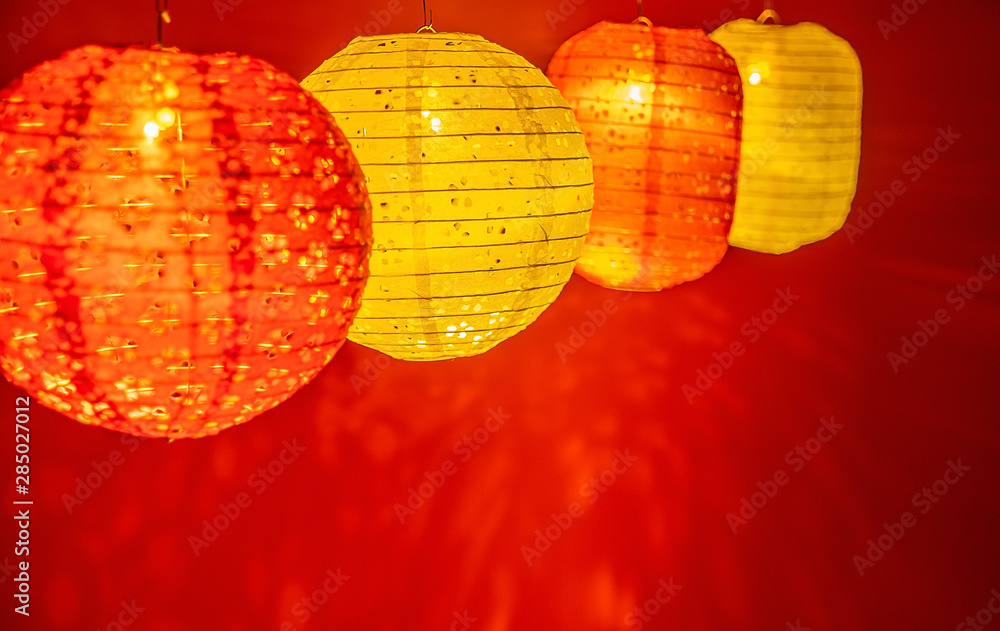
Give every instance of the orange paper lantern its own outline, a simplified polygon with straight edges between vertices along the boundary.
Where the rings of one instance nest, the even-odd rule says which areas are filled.
[[[595,199],[589,234],[575,270],[594,283],[610,288],[644,291],[657,290],[698,278],[713,268],[725,254],[734,205],[741,127],[741,81],[734,60],[700,30],[674,29],[641,23],[625,24],[602,22],[570,38],[556,51],[546,73],[572,106],[584,132],[594,165]]]
[[[209,435],[275,407],[315,376],[343,343],[366,280],[370,240],[370,208],[363,178],[347,142],[327,112],[290,77],[258,59],[230,54],[200,56],[171,50],[85,46],[36,67],[0,93],[0,367],[7,378],[45,404],[80,421],[138,435],[176,438]]]

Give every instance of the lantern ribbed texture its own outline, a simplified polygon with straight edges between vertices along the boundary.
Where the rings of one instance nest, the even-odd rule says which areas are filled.
[[[229,54],[200,56],[169,50],[85,46],[36,67],[0,93],[0,365],[6,377],[45,404],[80,421],[138,435],[175,438],[211,435],[278,405],[318,373],[344,341],[365,282],[370,241],[370,208],[361,171],[330,115],[289,76],[254,58]]]
[[[614,289],[653,291],[698,278],[718,264],[727,249],[726,237],[732,218],[740,136],[741,88],[734,61],[700,30],[674,29],[656,26],[602,22],[573,36],[558,49],[548,66],[548,76],[572,105],[586,137],[594,164],[595,200],[590,231],[576,271],[594,283]]]
[[[710,35],[736,59],[744,82],[745,99],[742,155],[734,220],[729,239],[731,245],[766,253],[782,253],[824,239],[840,229],[847,217],[856,189],[860,152],[862,82],[860,62],[851,45],[819,24],[806,23],[784,26],[739,19],[725,24]]]
[[[528,326],[557,296],[570,277],[585,237],[592,203],[592,171],[583,137],[568,105],[540,71],[523,58],[476,35],[426,32],[357,38],[302,81],[333,114],[351,142],[367,176],[372,201],[374,241],[369,282],[349,339],[401,359],[433,360],[481,354]]]

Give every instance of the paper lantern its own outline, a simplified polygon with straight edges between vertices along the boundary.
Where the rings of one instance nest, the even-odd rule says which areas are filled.
[[[729,239],[731,245],[766,253],[783,253],[826,238],[841,228],[848,214],[856,189],[860,150],[862,91],[861,69],[857,55],[847,42],[816,23],[802,23],[786,26],[739,19],[722,25],[710,35],[736,59],[743,79],[745,99],[742,154],[734,219]]]
[[[0,93],[0,366],[8,379],[45,404],[80,421],[138,435],[178,438],[211,435],[278,405],[318,373],[344,341],[365,282],[370,241],[370,212],[363,177],[347,143],[327,112],[290,77],[258,59],[230,54],[200,56],[171,50],[85,46],[36,67]]]
[[[630,24],[601,22],[568,39],[557,51],[548,66],[548,76],[572,105],[586,137],[594,165],[595,199],[589,234],[576,271],[598,285],[616,289],[653,291],[698,278],[718,264],[727,249],[726,238],[732,219],[741,122],[741,87],[734,61],[701,30],[671,29],[642,22]]]
[[[525,328],[556,298],[571,275],[586,234],[592,199],[592,170],[583,138],[569,106],[540,70],[516,54],[475,35],[425,32],[357,38],[302,81],[333,114],[350,140],[367,177],[373,208],[373,246],[370,279],[349,339],[404,360],[434,360],[481,354]]]

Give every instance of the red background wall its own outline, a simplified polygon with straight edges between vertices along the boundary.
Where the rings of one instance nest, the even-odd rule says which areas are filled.
[[[1000,588],[998,414],[1000,278],[993,278],[959,312],[947,294],[978,271],[981,257],[1000,254],[1000,215],[996,204],[999,4],[992,0],[925,3],[885,40],[877,24],[894,10],[890,1],[784,2],[777,5],[785,21],[816,20],[850,41],[861,56],[866,90],[860,184],[849,224],[869,226],[780,257],[735,250],[705,279],[656,294],[621,295],[574,278],[556,303],[528,330],[482,357],[431,364],[390,363],[359,395],[349,381],[378,356],[349,343],[315,382],[270,414],[206,440],[123,444],[120,435],[76,423],[35,405],[32,412],[31,623],[13,614],[13,580],[0,564],[0,628],[115,629],[125,601],[143,609],[130,629],[278,629],[284,620],[297,629],[462,629],[453,614],[469,612],[472,629],[635,629],[624,616],[654,596],[661,578],[683,587],[643,628],[688,630],[805,628],[816,629],[951,629],[989,603],[991,589]],[[210,2],[174,0],[166,42],[194,51],[240,50],[266,59],[298,78],[305,76],[388,3],[244,0],[220,18]],[[149,42],[155,35],[153,2],[70,1],[16,54],[6,36],[39,8],[35,0],[4,0],[0,9],[0,78],[4,83],[42,60],[84,43]],[[586,0],[551,28],[545,12],[560,10],[557,0],[490,2],[432,1],[438,28],[481,33],[543,67],[560,42],[600,19],[631,20],[636,12],[629,2]],[[13,555],[13,426],[15,388],[0,384],[0,452],[5,518],[0,520],[0,561]],[[646,13],[658,24],[696,27],[724,13],[755,18],[761,7],[719,0],[681,3],[649,0]],[[449,458],[458,471],[403,525],[392,508]],[[690,406],[681,390],[734,341],[745,342],[746,352]],[[573,501],[586,510],[529,568],[520,550]],[[792,478],[734,535],[725,518],[780,468]],[[852,560],[908,510],[917,522],[862,577]],[[951,320],[896,373],[886,357],[940,308]],[[194,554],[188,540],[242,491],[253,501],[209,546]],[[911,499],[959,458],[970,470],[922,515]],[[844,426],[798,473],[785,455],[815,435],[822,416]],[[466,463],[452,444],[482,425],[492,407],[511,416]],[[626,449],[639,459],[590,505],[580,489]],[[124,461],[70,513],[62,497],[117,450]],[[323,586],[325,571],[339,569],[350,579],[304,624],[295,603]],[[941,126],[961,135],[916,182],[903,165],[932,145]],[[561,358],[557,348],[609,298],[617,309],[576,352]],[[249,476],[279,456],[286,439],[306,448],[261,494]],[[754,342],[745,333],[786,287],[800,299]],[[897,179],[907,188],[880,219],[864,224],[860,213]],[[414,30],[421,22],[419,2],[405,0],[384,32]]]

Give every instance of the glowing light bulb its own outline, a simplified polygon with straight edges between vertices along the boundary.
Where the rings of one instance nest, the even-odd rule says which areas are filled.
[[[761,75],[757,72],[754,72],[749,75],[748,80],[750,84],[755,85],[759,83],[761,79]]]
[[[169,108],[163,108],[158,111],[156,116],[157,122],[161,127],[168,127],[174,124],[176,116],[173,110]]]
[[[152,139],[156,138],[159,134],[159,126],[154,122],[147,122],[144,127],[143,130],[148,139]]]
[[[177,85],[172,81],[167,81],[163,86],[163,95],[166,99],[171,100],[178,98],[179,94],[179,89]]]

